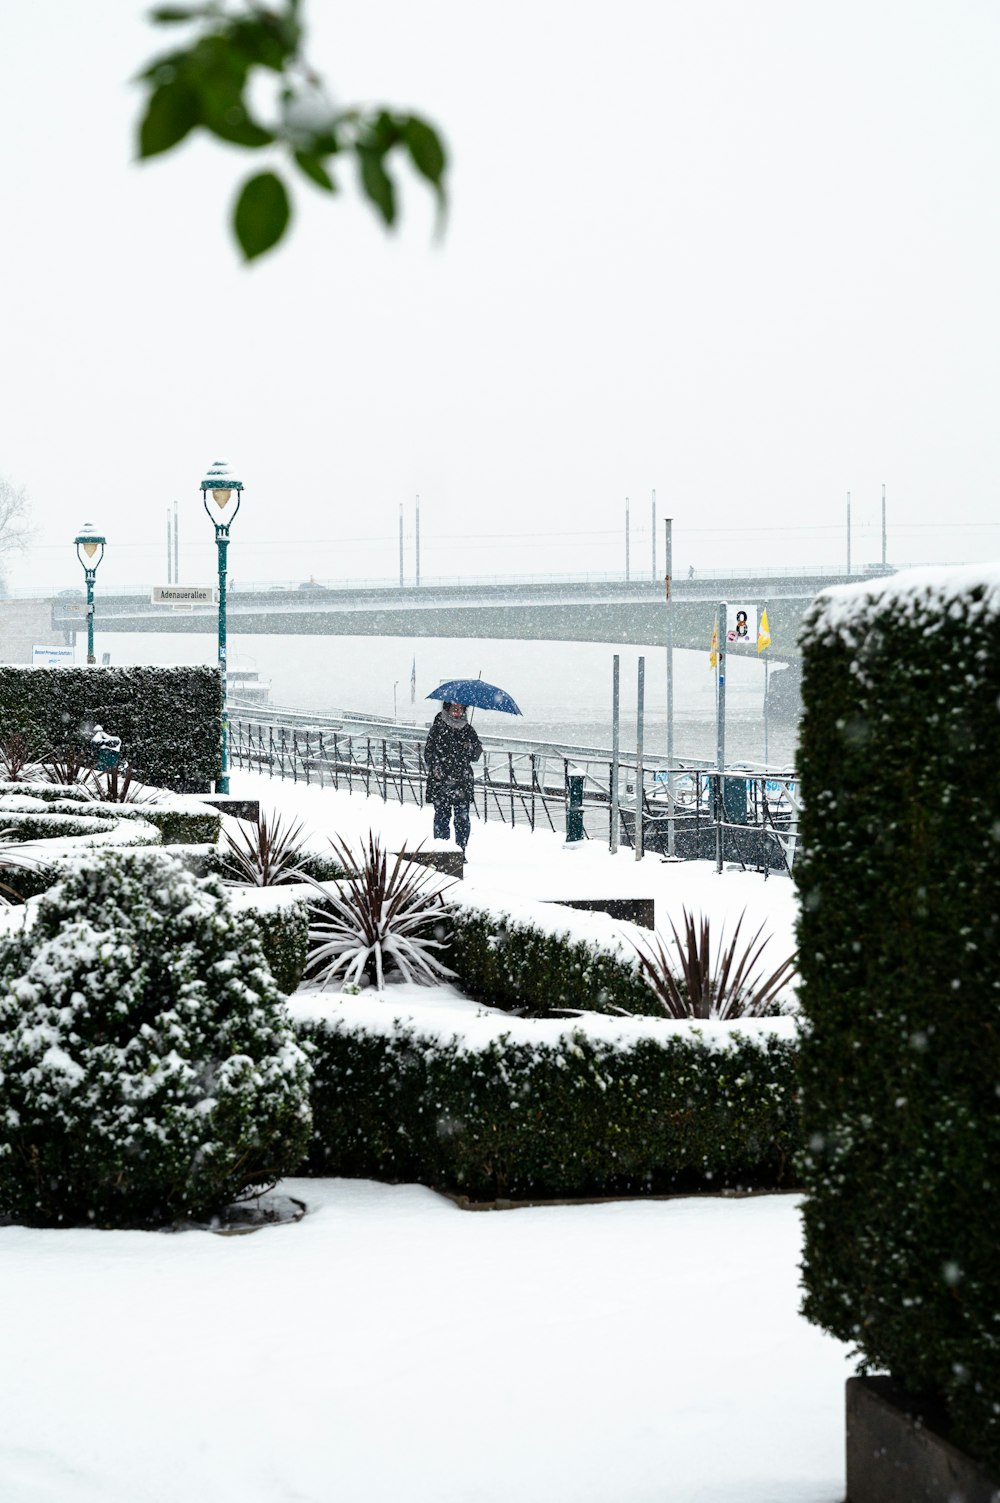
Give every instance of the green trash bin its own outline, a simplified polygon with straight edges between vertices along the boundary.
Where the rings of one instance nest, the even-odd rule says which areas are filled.
[[[121,739],[104,732],[102,727],[97,724],[91,737],[91,744],[94,750],[94,763],[97,771],[110,771],[116,769],[119,763],[121,754]]]

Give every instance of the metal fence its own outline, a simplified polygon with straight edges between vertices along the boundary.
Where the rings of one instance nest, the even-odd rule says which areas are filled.
[[[624,754],[619,760],[616,790],[612,757],[596,749],[483,738],[483,759],[474,765],[475,784],[472,807],[479,820],[559,832],[566,830],[570,777],[583,777],[583,838],[611,842],[616,818],[620,845],[634,848],[638,811],[641,804],[643,851],[683,859],[711,859],[765,872],[791,870],[795,853],[799,805],[795,773],[775,774],[746,769],[717,770],[682,763],[669,770],[663,760],[644,758],[639,799],[636,760]],[[426,728],[344,723],[311,724],[305,716],[293,720],[235,710],[230,721],[230,755],[232,766],[299,783],[380,797],[385,801],[423,805],[427,777],[422,754]]]

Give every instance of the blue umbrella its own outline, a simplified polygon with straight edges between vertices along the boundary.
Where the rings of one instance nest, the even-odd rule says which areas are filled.
[[[447,681],[436,688],[426,698],[518,715],[522,713],[512,697],[505,691],[480,679]]]

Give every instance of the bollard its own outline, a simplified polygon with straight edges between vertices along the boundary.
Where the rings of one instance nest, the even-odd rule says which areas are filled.
[[[582,841],[584,837],[583,814],[583,796],[584,774],[577,772],[567,774],[566,844]]]

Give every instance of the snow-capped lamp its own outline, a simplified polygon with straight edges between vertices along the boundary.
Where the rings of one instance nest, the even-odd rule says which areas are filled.
[[[97,661],[94,654],[94,586],[97,568],[103,559],[106,539],[97,532],[92,522],[85,522],[74,540],[78,559],[84,570],[87,593],[87,635],[88,645],[87,662],[89,666]],[[95,557],[99,546],[100,554]]]
[[[211,491],[213,500],[222,511],[230,502],[233,491],[242,492],[243,483],[236,477],[232,468],[226,461],[218,460],[212,464],[200,485],[201,491],[205,493]],[[207,504],[207,495],[203,496]]]
[[[218,657],[221,685],[221,722],[220,775],[216,780],[216,794],[228,795],[230,791],[229,776],[229,747],[227,701],[227,559],[230,526],[238,513],[242,496],[243,484],[227,461],[215,460],[200,483],[204,509],[214,527],[218,557]],[[236,492],[236,504],[230,516],[212,514],[209,505],[209,492],[220,513],[224,513]]]

